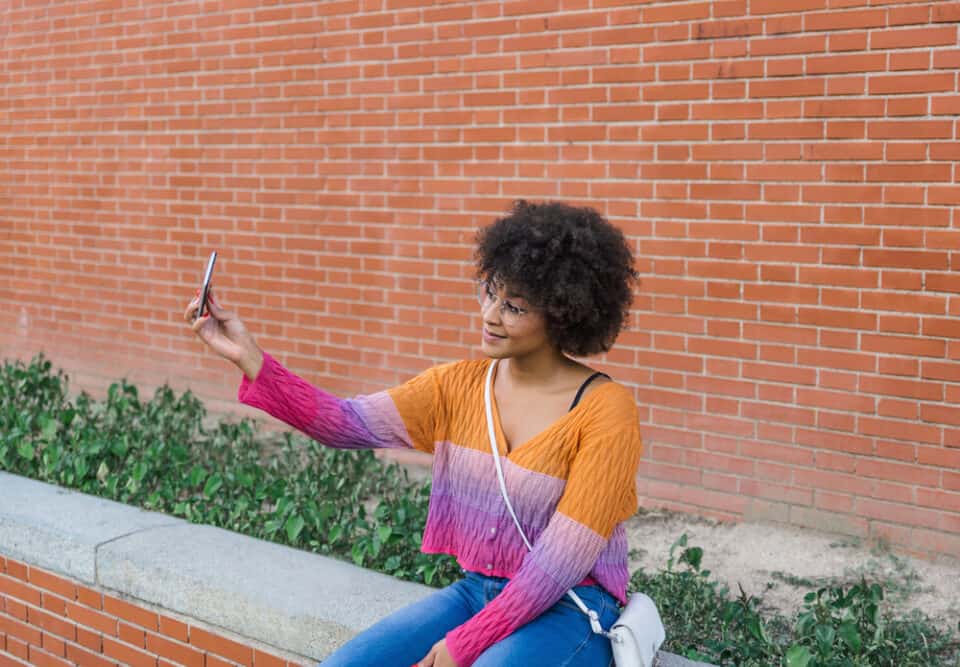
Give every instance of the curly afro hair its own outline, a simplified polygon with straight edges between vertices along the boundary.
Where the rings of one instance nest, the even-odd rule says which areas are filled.
[[[478,277],[508,287],[545,315],[547,336],[562,351],[573,356],[586,356],[608,351],[626,322],[633,297],[633,287],[638,277],[633,267],[633,255],[622,232],[591,208],[578,208],[559,202],[531,203],[518,199],[510,213],[478,232],[475,256]]]

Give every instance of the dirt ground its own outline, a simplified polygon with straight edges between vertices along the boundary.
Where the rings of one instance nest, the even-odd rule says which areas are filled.
[[[856,538],[829,534],[772,523],[727,524],[671,512],[650,511],[639,514],[628,523],[629,544],[632,550],[630,570],[642,567],[649,573],[665,568],[672,544],[685,532],[688,537],[687,546],[698,546],[704,550],[701,568],[710,570],[713,577],[727,583],[732,591],[737,592],[739,583],[747,593],[763,598],[764,607],[792,618],[799,609],[806,592],[828,584],[859,581],[861,575],[884,585],[886,601],[897,614],[916,608],[924,612],[945,629],[956,629],[960,614],[960,562],[928,561],[894,553],[886,549],[863,543]]]

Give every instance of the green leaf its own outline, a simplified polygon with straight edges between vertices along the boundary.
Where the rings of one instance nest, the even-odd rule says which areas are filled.
[[[207,476],[206,470],[199,465],[195,465],[191,470],[188,478],[190,486],[195,487],[199,486]]]
[[[811,652],[806,646],[798,645],[793,645],[786,653],[786,667],[807,667],[813,659]]]
[[[18,445],[17,450],[18,454],[22,459],[31,460],[33,459],[35,452],[33,445],[28,441],[24,440]]]
[[[703,553],[703,549],[699,547],[691,547],[684,550],[679,561],[688,563],[694,570],[699,570]]]
[[[392,528],[388,525],[377,527],[377,535],[382,543],[386,543],[390,537],[392,533]]]
[[[358,566],[362,566],[366,553],[366,544],[359,542],[354,544],[351,550],[352,561]]]
[[[287,536],[290,543],[294,543],[304,527],[306,522],[298,515],[294,514],[287,519],[285,526]]]
[[[859,654],[862,644],[862,639],[857,629],[856,624],[852,621],[845,621],[840,626],[838,632],[841,639],[849,648],[855,654]]]
[[[214,474],[209,477],[203,489],[203,493],[208,499],[213,497],[223,484],[222,476],[218,474]]]
[[[45,442],[51,442],[55,440],[58,427],[58,423],[57,421],[46,416],[40,418],[41,430],[40,438]]]
[[[820,649],[821,653],[830,653],[836,634],[835,629],[829,625],[818,625],[815,631],[815,636]]]

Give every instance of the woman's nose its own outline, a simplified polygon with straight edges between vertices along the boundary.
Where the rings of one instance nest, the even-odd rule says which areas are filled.
[[[486,300],[482,307],[482,318],[484,322],[497,325],[501,325],[501,320],[500,303],[498,299],[493,298]]]

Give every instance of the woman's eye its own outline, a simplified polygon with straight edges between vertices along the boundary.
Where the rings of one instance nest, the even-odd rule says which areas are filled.
[[[515,315],[519,315],[523,310],[508,302],[504,302],[504,308],[512,314]]]

